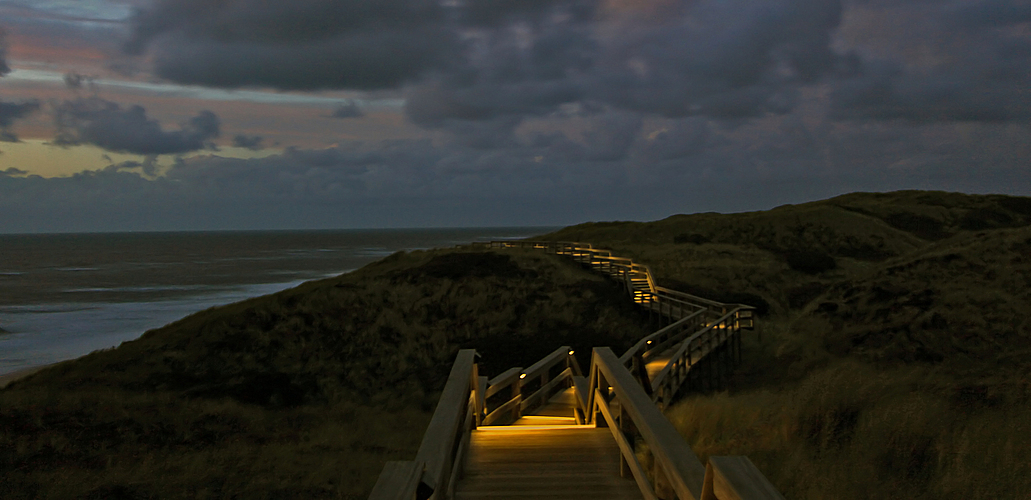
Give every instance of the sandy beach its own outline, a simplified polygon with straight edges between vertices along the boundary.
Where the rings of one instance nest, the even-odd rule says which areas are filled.
[[[48,364],[30,368],[24,369],[9,373],[0,375],[0,388],[5,388],[9,383],[37,372],[45,368],[52,366],[52,364]]]

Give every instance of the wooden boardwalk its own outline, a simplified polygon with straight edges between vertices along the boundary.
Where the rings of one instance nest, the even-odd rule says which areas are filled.
[[[712,457],[703,465],[660,411],[671,403],[684,384],[693,384],[702,388],[717,388],[731,367],[740,361],[741,331],[753,329],[752,307],[735,304],[725,304],[655,286],[649,268],[585,244],[541,242],[492,242],[492,248],[522,247],[540,249],[568,256],[623,283],[632,300],[657,316],[664,326],[641,340],[619,358],[608,348],[595,348],[589,373],[583,375],[571,349],[564,345],[529,368],[515,367],[490,379],[479,375],[473,350],[460,351],[415,461],[388,462],[369,499],[519,499],[530,498],[687,500],[778,499],[783,498],[746,456]]]
[[[481,427],[473,431],[463,477],[458,483],[454,499],[516,499],[539,498],[596,499],[642,499],[642,495],[636,483],[619,475],[619,450],[608,429],[584,425],[554,425],[550,426],[507,426]]]

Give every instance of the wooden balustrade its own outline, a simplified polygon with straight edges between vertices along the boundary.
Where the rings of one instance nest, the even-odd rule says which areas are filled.
[[[711,456],[706,466],[705,478],[703,484],[701,500],[784,500],[784,498],[751,461],[745,456]]]
[[[686,380],[695,363],[704,359],[711,363],[711,355],[718,349],[729,349],[732,362],[740,361],[740,330],[736,319],[738,310],[734,310],[706,326],[683,341],[667,363],[651,381],[654,402],[661,408],[666,408],[680,387]],[[712,370],[708,370],[708,375],[712,375]]]
[[[705,468],[670,422],[662,414],[642,388],[608,347],[594,348],[590,377],[592,420],[596,425],[609,427],[621,450],[621,472],[632,474],[637,482],[645,498],[670,498],[672,493],[681,499],[700,499],[705,475]],[[653,459],[654,469],[648,473],[637,459],[635,443],[638,434],[646,444]]]
[[[628,367],[634,356],[640,355],[646,361],[681,341],[687,336],[697,331],[700,326],[704,326],[703,314],[706,310],[700,310],[682,318],[643,338],[621,356],[620,360]]]
[[[510,369],[489,381],[485,394],[486,399],[498,394],[510,393],[510,399],[493,409],[489,403],[487,413],[483,420],[483,425],[491,425],[503,419],[514,420],[535,407],[545,403],[558,389],[574,386],[573,377],[582,376],[580,367],[569,346],[562,346],[528,368],[524,369],[520,367]],[[562,365],[565,367],[556,375],[551,372]],[[525,390],[529,387],[534,389],[528,395]]]
[[[476,350],[460,350],[420,446],[414,462],[392,462],[379,477],[369,498],[379,500],[426,498],[442,499],[451,497],[468,444],[470,431],[475,428],[482,409],[477,406],[480,399],[476,394],[483,391],[475,362]]]
[[[683,499],[702,500],[765,499],[775,500],[783,498],[747,457],[712,457],[704,467],[661,412],[702,359],[709,363],[718,354],[740,362],[741,330],[754,328],[753,307],[740,304],[725,304],[656,285],[650,269],[627,258],[612,256],[610,251],[575,242],[494,241],[483,245],[493,248],[531,248],[569,257],[624,284],[635,302],[669,320],[670,324],[642,339],[619,358],[607,347],[594,348],[589,380],[584,377],[570,347],[562,346],[527,369],[517,366],[489,380],[478,375],[474,350],[460,351],[415,460],[387,462],[369,499],[451,498],[472,432],[477,426],[515,420],[538,405],[545,404],[558,389],[574,387],[577,423],[609,427],[620,450],[620,474],[633,476],[645,499]],[[670,359],[651,380],[636,380],[628,369],[636,359],[645,362],[657,358],[678,345]],[[647,471],[637,458],[637,440],[643,441],[652,457],[652,470]]]

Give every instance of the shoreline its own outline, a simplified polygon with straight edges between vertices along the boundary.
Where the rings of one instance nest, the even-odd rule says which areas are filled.
[[[33,374],[42,370],[56,365],[58,363],[52,363],[50,364],[41,365],[29,368],[25,368],[12,372],[4,374],[0,374],[0,389],[4,388],[11,383],[15,381]]]

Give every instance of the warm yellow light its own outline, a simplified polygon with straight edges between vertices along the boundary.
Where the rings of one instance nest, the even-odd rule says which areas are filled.
[[[573,355],[575,351],[571,349],[571,350],[568,351],[569,356],[570,355]]]
[[[649,345],[652,344],[652,340],[648,340],[646,343]]]
[[[523,379],[527,376],[526,375],[525,373],[521,373],[519,378],[522,379]]]

